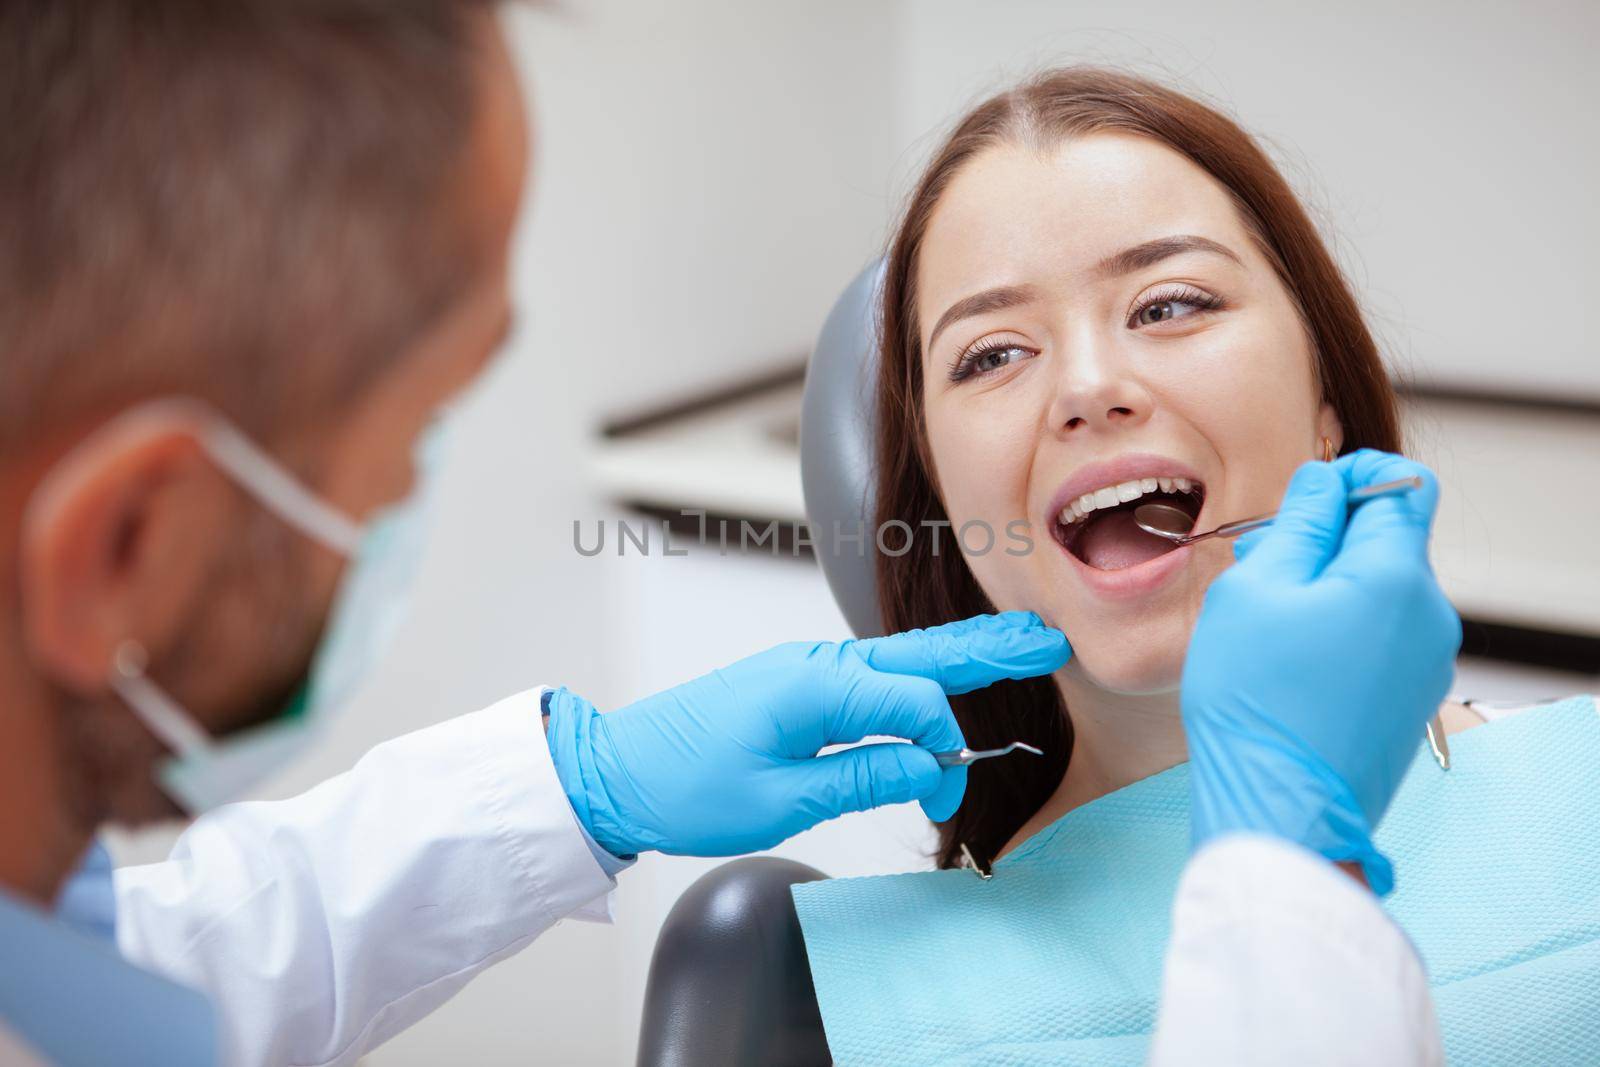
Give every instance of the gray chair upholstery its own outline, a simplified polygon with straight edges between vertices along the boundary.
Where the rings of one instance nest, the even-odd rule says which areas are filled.
[[[790,885],[826,877],[806,865],[768,857],[735,860],[703,876],[676,903],[659,934],[647,983],[638,1062],[641,1067],[687,1067],[692,1064],[802,1066],[831,1063]],[[809,365],[805,385],[800,437],[803,487],[817,555],[836,601],[858,637],[882,634],[874,572],[872,461],[875,384],[875,300],[883,269],[875,261],[843,293],[825,323]],[[835,522],[843,533],[864,532],[864,547],[833,545]]]
[[[800,439],[803,490],[816,553],[834,597],[857,636],[876,636],[883,633],[875,586],[876,545],[872,533],[874,490],[872,481],[876,386],[876,300],[884,271],[881,260],[869,265],[844,291],[825,322],[807,369],[801,420]],[[852,543],[834,544],[835,528],[847,534],[865,533],[864,549]]]

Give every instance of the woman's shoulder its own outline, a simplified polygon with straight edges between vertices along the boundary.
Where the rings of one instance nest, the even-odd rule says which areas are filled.
[[[1485,723],[1512,717],[1539,708],[1571,701],[1585,701],[1600,713],[1600,698],[1593,694],[1580,693],[1565,697],[1529,700],[1505,701],[1489,701],[1451,697],[1440,706],[1440,716],[1447,735],[1453,735]]]

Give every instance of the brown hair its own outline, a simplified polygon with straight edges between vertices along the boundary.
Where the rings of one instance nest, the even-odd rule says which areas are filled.
[[[446,192],[458,175],[477,104],[477,32],[489,0],[9,0],[0,9],[0,369],[0,445],[62,416],[158,390],[203,396],[250,427],[312,417],[343,402],[390,364],[482,268],[484,255]]]
[[[1371,447],[1398,452],[1400,440],[1395,397],[1376,347],[1351,290],[1290,187],[1251,136],[1223,114],[1166,86],[1123,72],[1087,66],[1048,71],[982,103],[961,120],[936,153],[918,183],[890,245],[881,297],[877,406],[877,523],[904,520],[914,529],[948,519],[930,473],[922,399],[923,371],[915,285],[921,241],[941,195],[964,164],[991,146],[1015,143],[1045,147],[1075,136],[1110,130],[1150,138],[1186,156],[1229,191],[1248,230],[1295,301],[1315,353],[1315,368],[1325,398],[1338,413],[1344,429],[1343,449]],[[966,797],[960,812],[939,827],[938,866],[956,866],[964,843],[981,863],[987,863],[1052,794],[1066,770],[1073,738],[1070,716],[1051,677],[995,684],[951,700],[969,745],[982,749],[1023,737],[1047,749],[1047,759],[981,762],[971,767]],[[880,552],[877,562],[880,609],[888,631],[930,626],[994,609],[959,552],[936,552],[932,538],[913,538],[910,550],[896,557]]]

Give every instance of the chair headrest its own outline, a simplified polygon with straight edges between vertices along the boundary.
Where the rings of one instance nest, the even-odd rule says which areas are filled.
[[[877,260],[854,279],[841,295],[826,320],[808,366],[804,390],[800,434],[803,492],[816,553],[836,602],[857,636],[874,636],[884,633],[877,602],[875,572],[877,550],[873,527],[875,500],[873,475],[877,357],[877,300],[883,276],[883,263]],[[847,539],[860,533],[860,543]],[[835,539],[835,528],[844,536]]]

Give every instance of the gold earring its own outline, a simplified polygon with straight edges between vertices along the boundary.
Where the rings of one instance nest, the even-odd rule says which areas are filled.
[[[1333,445],[1329,437],[1324,436],[1322,439],[1322,462],[1332,462],[1335,456]]]

